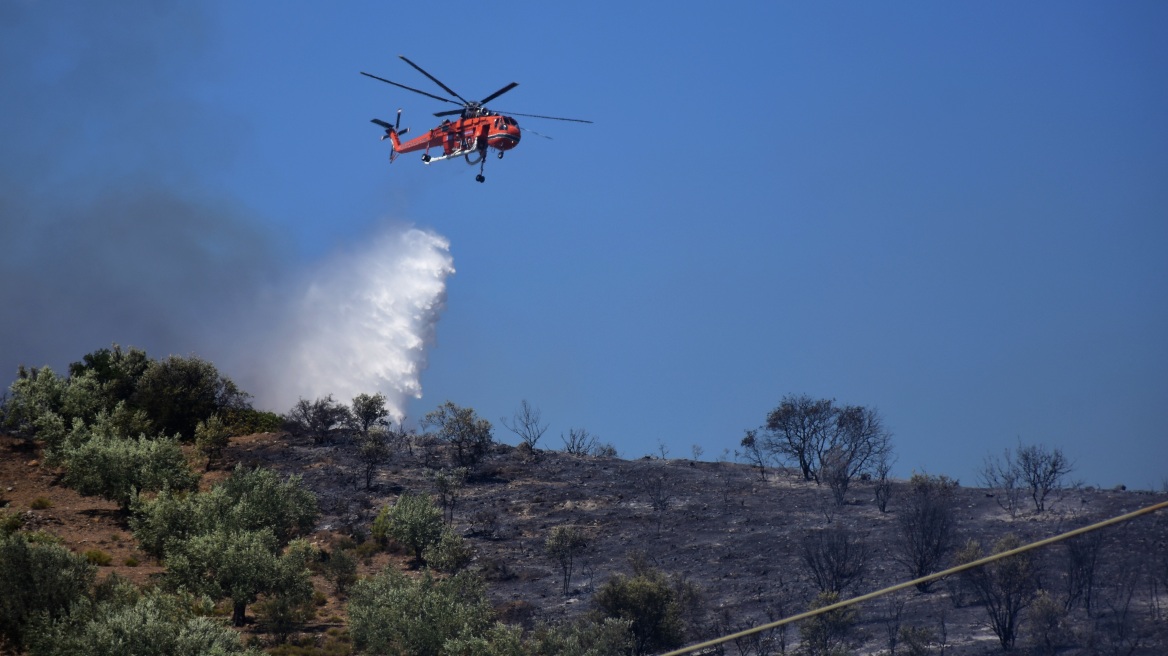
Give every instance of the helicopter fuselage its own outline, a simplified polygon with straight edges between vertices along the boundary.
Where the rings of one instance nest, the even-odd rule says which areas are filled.
[[[400,140],[395,130],[386,130],[396,153],[403,153],[425,151],[427,155],[426,162],[470,154],[492,148],[502,153],[517,146],[521,137],[521,132],[515,119],[501,115],[487,115],[447,121],[424,134],[404,142]],[[428,157],[431,149],[441,149],[441,156]]]

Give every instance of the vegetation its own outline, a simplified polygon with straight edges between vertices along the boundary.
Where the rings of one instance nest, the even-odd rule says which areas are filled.
[[[390,538],[412,551],[418,563],[425,563],[424,552],[441,538],[443,529],[442,510],[436,507],[428,496],[406,493],[399,497],[394,506],[385,506],[374,522],[372,529],[374,538],[383,542]]]
[[[84,556],[78,555],[59,545],[50,543],[30,542],[23,533],[14,532],[0,537],[0,587],[4,592],[0,597],[0,645],[5,644],[19,651],[30,636],[29,628],[39,619],[46,618],[53,621],[65,616],[71,607],[86,594],[95,577],[95,568]]]
[[[472,408],[462,408],[448,401],[425,416],[422,422],[422,427],[435,429],[433,435],[442,443],[449,445],[452,449],[452,459],[455,467],[466,467],[470,472],[474,470],[487,454],[493,443],[492,428],[490,422],[479,417]]]
[[[898,517],[899,541],[895,558],[906,568],[911,579],[920,578],[941,569],[942,563],[954,546],[956,521],[953,495],[958,482],[945,476],[935,476],[917,473],[913,475],[908,484],[909,489]],[[917,584],[917,588],[923,592],[931,590],[931,582]]]
[[[585,534],[575,526],[567,525],[560,525],[552,528],[545,541],[545,552],[558,566],[562,575],[562,593],[568,595],[571,580],[576,560],[587,546],[587,540]]]

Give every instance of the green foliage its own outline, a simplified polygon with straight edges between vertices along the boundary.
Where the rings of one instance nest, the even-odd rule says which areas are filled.
[[[35,425],[38,418],[49,412],[60,413],[66,385],[66,380],[56,374],[48,367],[26,369],[22,365],[18,370],[17,379],[9,386],[9,396],[4,405],[5,428],[15,434],[27,437],[34,437],[38,431]]]
[[[248,395],[237,387],[234,382],[220,374],[213,364],[196,356],[184,357],[172,355],[163,360],[151,361],[138,381],[134,396],[134,405],[145,411],[160,432],[169,435],[179,434],[184,441],[193,439],[197,425],[215,413],[248,407]]]
[[[842,644],[858,619],[857,613],[851,606],[820,614],[803,621],[799,629],[803,644],[803,652],[811,656],[824,656],[849,653]],[[821,592],[809,605],[808,610],[817,610],[841,601],[837,592]]]
[[[30,542],[24,534],[17,532],[0,537],[0,590],[4,591],[0,596],[0,644],[7,644],[19,651],[30,636],[29,629],[34,619],[41,616],[54,620],[63,616],[73,604],[84,596],[94,579],[96,569],[86,559],[57,544]]]
[[[631,632],[631,621],[608,617],[599,622],[582,621],[564,626],[549,627],[545,626],[537,627],[527,643],[528,653],[537,656],[612,656],[632,654],[634,645],[633,636]]]
[[[587,546],[587,539],[583,532],[575,526],[561,525],[552,528],[545,541],[545,553],[559,565],[562,575],[562,592],[566,595],[569,591],[575,560]]]
[[[521,627],[511,626],[496,622],[482,635],[454,638],[446,641],[443,646],[442,653],[446,656],[527,656],[528,652],[523,645],[522,636],[523,631]]]
[[[385,405],[387,400],[384,394],[379,392],[372,395],[362,393],[352,399],[351,415],[357,429],[363,433],[367,433],[374,427],[387,425],[387,420],[389,412]]]
[[[30,503],[30,508],[33,510],[42,510],[51,508],[53,504],[47,497],[39,496]]]
[[[315,495],[303,487],[300,476],[283,477],[271,470],[238,466],[229,477],[204,494],[184,494],[170,490],[163,490],[152,499],[136,499],[132,506],[131,528],[143,549],[157,557],[163,557],[172,543],[221,528],[236,531],[271,530],[280,545],[311,530],[319,513]]]
[[[322,574],[334,584],[334,589],[337,594],[345,594],[351,586],[357,579],[357,560],[350,551],[338,549],[327,555],[327,559],[321,564]]]
[[[164,438],[152,440],[142,436],[136,439],[127,439],[98,433],[79,446],[68,450],[62,456],[67,470],[62,482],[84,495],[98,495],[116,502],[128,509],[135,492],[160,490],[164,488],[191,489],[197,485],[198,476],[187,463],[177,440]]]
[[[104,397],[104,407],[111,407],[119,402],[129,402],[133,397],[140,379],[150,364],[150,360],[143,350],[131,347],[127,351],[115,343],[111,349],[102,348],[82,357],[82,361],[72,363],[69,367],[69,375],[71,379],[90,378],[98,383]]]
[[[427,495],[418,495],[406,493],[399,497],[394,506],[385,506],[374,521],[372,529],[373,537],[383,543],[391,538],[399,544],[411,550],[419,562],[425,562],[424,551],[441,538],[443,525],[442,512]]]
[[[354,587],[349,605],[349,626],[354,645],[360,653],[393,656],[437,656],[444,653],[444,645],[449,641],[463,640],[484,634],[492,621],[492,612],[481,581],[465,572],[446,579],[436,579],[428,573],[416,580],[388,567],[377,575],[361,581]]]
[[[248,435],[258,433],[272,433],[281,430],[283,423],[282,418],[276,413],[268,411],[260,411],[247,407],[242,408],[228,408],[218,413],[223,419],[229,432],[233,435]]]
[[[427,414],[421,423],[424,428],[436,428],[434,435],[441,441],[451,446],[454,465],[472,470],[485,458],[493,444],[492,427],[490,422],[477,416],[472,408],[462,408],[448,401],[435,410]]]
[[[30,656],[72,656],[79,653],[94,656],[226,656],[235,655],[260,656],[260,652],[244,648],[237,634],[213,620],[195,615],[187,601],[181,598],[157,593],[142,595],[122,593],[115,598],[97,603],[84,600],[75,606],[69,616],[41,626],[31,641]]]
[[[427,547],[423,552],[424,560],[430,568],[441,572],[452,573],[462,570],[469,564],[473,557],[473,551],[462,537],[449,529],[444,529],[442,533],[440,539]]]
[[[207,468],[209,469],[212,461],[220,457],[222,451],[229,443],[231,431],[224,421],[220,419],[219,414],[212,414],[209,418],[198,423],[195,430],[195,445],[197,449],[207,460]]]
[[[637,565],[635,576],[617,575],[602,585],[595,595],[594,600],[603,617],[619,619],[628,622],[633,639],[634,653],[644,654],[680,646],[684,637],[684,626],[681,616],[681,605],[676,593],[665,574],[658,570]]]
[[[307,568],[307,551],[293,544],[281,555],[277,555],[278,543],[272,530],[234,531],[220,529],[212,532],[194,536],[183,542],[172,543],[166,562],[167,578],[173,587],[207,595],[213,599],[230,598],[233,604],[233,624],[241,627],[245,621],[246,606],[256,600],[260,594],[284,596],[291,600],[290,606],[310,601],[312,591]]]
[[[106,552],[99,549],[92,549],[84,552],[84,557],[89,563],[100,567],[107,566],[112,562],[112,557]]]

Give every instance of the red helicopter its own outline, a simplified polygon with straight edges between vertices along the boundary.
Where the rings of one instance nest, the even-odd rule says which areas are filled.
[[[447,119],[439,126],[416,138],[402,143],[400,136],[407,133],[409,128],[399,129],[401,112],[399,108],[394,125],[376,118],[371,121],[386,130],[381,140],[390,139],[393,147],[390,157],[392,163],[398,154],[423,151],[422,160],[426,163],[463,156],[469,165],[479,164],[480,170],[475,179],[480,183],[486,181],[483,172],[488,148],[496,149],[499,158],[519,143],[522,131],[513,116],[491,111],[484,105],[519,85],[514,81],[477,102],[468,101],[404,56],[399,57],[461,102],[426,92],[362,71],[362,75],[444,102],[462,106],[460,108],[434,113],[435,117],[460,116],[454,121]],[[507,112],[516,116],[585,123],[593,123],[587,120]],[[442,155],[430,156],[429,150],[441,147]]]

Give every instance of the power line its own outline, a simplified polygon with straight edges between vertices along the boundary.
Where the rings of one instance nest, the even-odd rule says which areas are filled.
[[[748,636],[870,600],[910,587],[929,582],[954,574],[978,567],[1083,534],[1128,521],[1143,515],[1152,513],[1168,507],[1168,500],[1147,507],[1009,550],[902,583],[816,609],[707,641],[662,654],[661,656],[682,656]]]

